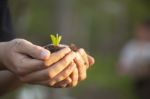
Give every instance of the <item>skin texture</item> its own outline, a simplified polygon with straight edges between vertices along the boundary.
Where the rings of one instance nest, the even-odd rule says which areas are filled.
[[[52,86],[53,84],[55,87],[55,83],[57,86],[59,84],[56,84],[57,81],[61,81],[62,78],[64,81],[65,82],[69,82],[67,83],[62,83],[62,86],[61,84],[60,88],[63,87],[74,87],[79,83],[77,82],[82,81],[86,79],[86,72],[89,67],[93,65],[95,61],[94,58],[87,54],[83,48],[79,48],[75,53],[76,53],[76,56],[74,60],[73,61],[76,65],[73,72],[71,73],[70,71],[71,75],[69,77],[65,76],[61,77],[63,76],[58,76],[58,78],[53,80]],[[51,58],[48,59],[50,60],[45,61],[45,65],[50,66],[52,61],[51,62]],[[70,46],[64,45],[59,45],[62,47],[68,47]],[[56,57],[56,55],[52,55],[51,53],[51,57]]]
[[[0,96],[5,94],[6,93],[7,93],[13,90],[14,89],[15,89],[22,85],[23,83],[20,82],[19,79],[17,79],[15,75],[9,71],[8,70],[4,70],[0,72]]]
[[[0,70],[5,70],[9,71],[9,74],[8,72],[3,74],[3,76],[7,80],[2,80],[3,78],[0,79],[0,81],[3,84],[8,81],[9,81],[11,77],[13,79],[17,82],[21,83],[36,84],[43,85],[56,88],[71,87],[72,87],[76,86],[78,82],[85,79],[86,77],[86,71],[93,63],[94,65],[94,60],[91,56],[87,55],[84,49],[80,49],[76,52],[70,51],[72,50],[68,47],[64,48],[57,52],[51,54],[50,52],[42,47],[35,45],[28,41],[23,39],[14,39],[14,40],[7,42],[1,42],[0,45]],[[7,77],[8,74],[11,75],[12,76]],[[0,89],[3,90],[1,87]]]

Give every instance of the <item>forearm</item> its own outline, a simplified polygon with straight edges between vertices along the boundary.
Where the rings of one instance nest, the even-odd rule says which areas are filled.
[[[8,71],[0,71],[0,96],[12,90],[13,90],[22,85],[22,84],[17,78],[14,74]]]
[[[19,86],[20,86],[21,83],[20,82],[14,74],[7,70],[6,66],[3,64],[4,58],[5,60],[5,55],[7,54],[7,50],[6,52],[5,47],[7,42],[0,42],[0,95],[1,95],[9,91],[14,89]]]

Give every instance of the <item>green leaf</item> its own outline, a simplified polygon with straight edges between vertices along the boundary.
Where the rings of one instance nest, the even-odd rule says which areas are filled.
[[[58,45],[59,45],[62,38],[62,36],[59,36],[57,40]]]
[[[57,45],[57,41],[55,36],[54,35],[50,35],[51,40],[53,45],[57,46],[55,45]]]
[[[52,41],[52,43],[54,46],[58,46],[62,38],[62,36],[59,36],[57,33],[56,36],[51,34],[50,37]]]

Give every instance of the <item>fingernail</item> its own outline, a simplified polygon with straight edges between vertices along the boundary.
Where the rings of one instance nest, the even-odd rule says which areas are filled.
[[[73,59],[74,58],[76,57],[76,53],[74,52],[72,52]]]
[[[95,59],[93,57],[89,57],[91,58],[91,62],[90,65],[93,65],[95,63]]]
[[[72,80],[69,76],[67,79],[67,83],[71,83],[72,81]]]
[[[77,54],[76,59],[78,61],[80,61],[80,57],[79,54]]]
[[[41,59],[43,59],[47,60],[49,58],[50,52],[48,50],[44,49],[41,51]]]
[[[66,84],[61,85],[62,88],[64,88],[68,85]]]
[[[55,81],[51,81],[50,84],[52,87],[56,82]]]

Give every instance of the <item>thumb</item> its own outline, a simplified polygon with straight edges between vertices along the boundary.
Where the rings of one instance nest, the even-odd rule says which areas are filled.
[[[37,45],[35,45],[28,41],[26,40],[20,39],[18,40],[16,45],[18,45],[16,47],[17,51],[21,53],[32,57],[33,58],[44,60],[47,60],[48,59],[50,55],[50,51],[49,51],[46,49]]]

